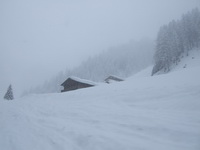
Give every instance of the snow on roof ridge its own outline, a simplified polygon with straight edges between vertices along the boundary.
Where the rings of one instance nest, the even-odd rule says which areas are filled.
[[[107,77],[113,77],[124,80],[125,79],[121,77],[116,75],[110,75]]]
[[[92,85],[96,85],[98,84],[94,82],[86,79],[82,79],[78,77],[72,76],[69,77],[69,78],[76,81],[88,84]]]

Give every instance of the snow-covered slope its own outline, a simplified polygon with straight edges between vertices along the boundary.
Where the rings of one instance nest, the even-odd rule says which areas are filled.
[[[146,68],[139,72],[133,75],[135,76],[132,77],[136,78],[134,77],[147,77],[151,76],[151,71],[152,73],[153,66],[150,66]],[[130,78],[132,78],[131,76]]]
[[[111,84],[104,84],[94,87],[70,92],[55,94],[33,95],[11,101],[0,100],[0,149],[5,150],[200,150],[200,107],[200,63],[194,67],[182,69],[167,74],[149,77],[141,73],[136,77],[133,76],[125,81]]]
[[[181,70],[190,68],[199,67],[200,65],[200,48],[195,48],[197,49],[194,49],[190,51],[189,50],[189,54],[187,57],[186,54],[182,54],[180,61],[176,66],[174,63],[173,67],[172,67],[170,72],[176,71],[180,71]],[[153,66],[150,66],[146,68],[139,72],[133,75],[135,76],[132,77],[147,77],[151,76],[152,72]],[[163,74],[163,72],[160,72],[156,74],[160,75],[158,74]]]
[[[172,69],[172,71],[176,71],[189,68],[199,67],[200,61],[200,48],[196,49],[194,49],[190,51],[189,50],[189,54],[188,56],[182,55],[185,57],[181,58],[181,59],[180,63],[176,66],[175,65]]]

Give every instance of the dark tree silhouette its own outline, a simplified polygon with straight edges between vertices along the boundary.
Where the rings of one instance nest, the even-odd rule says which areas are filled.
[[[4,97],[4,99],[9,100],[13,100],[14,98],[13,94],[12,85],[9,85],[8,89]]]

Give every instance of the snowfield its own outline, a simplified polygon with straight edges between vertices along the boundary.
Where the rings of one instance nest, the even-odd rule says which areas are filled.
[[[101,84],[94,87],[63,93],[36,95],[31,95],[11,101],[0,100],[0,149],[3,150],[199,150],[200,148],[200,61],[195,56],[196,66],[176,70],[168,74],[153,76],[146,76],[148,69],[144,71],[145,75],[139,74],[130,78],[123,82],[108,84]]]

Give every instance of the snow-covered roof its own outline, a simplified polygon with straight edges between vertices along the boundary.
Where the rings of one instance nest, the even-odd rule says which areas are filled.
[[[92,81],[84,79],[79,78],[77,77],[71,76],[67,79],[69,79],[79,82],[91,85],[96,85],[96,83]],[[65,80],[64,84],[66,82]]]
[[[106,81],[113,80],[117,81],[121,81],[125,80],[121,78],[116,76],[111,75],[109,76],[104,80]]]

